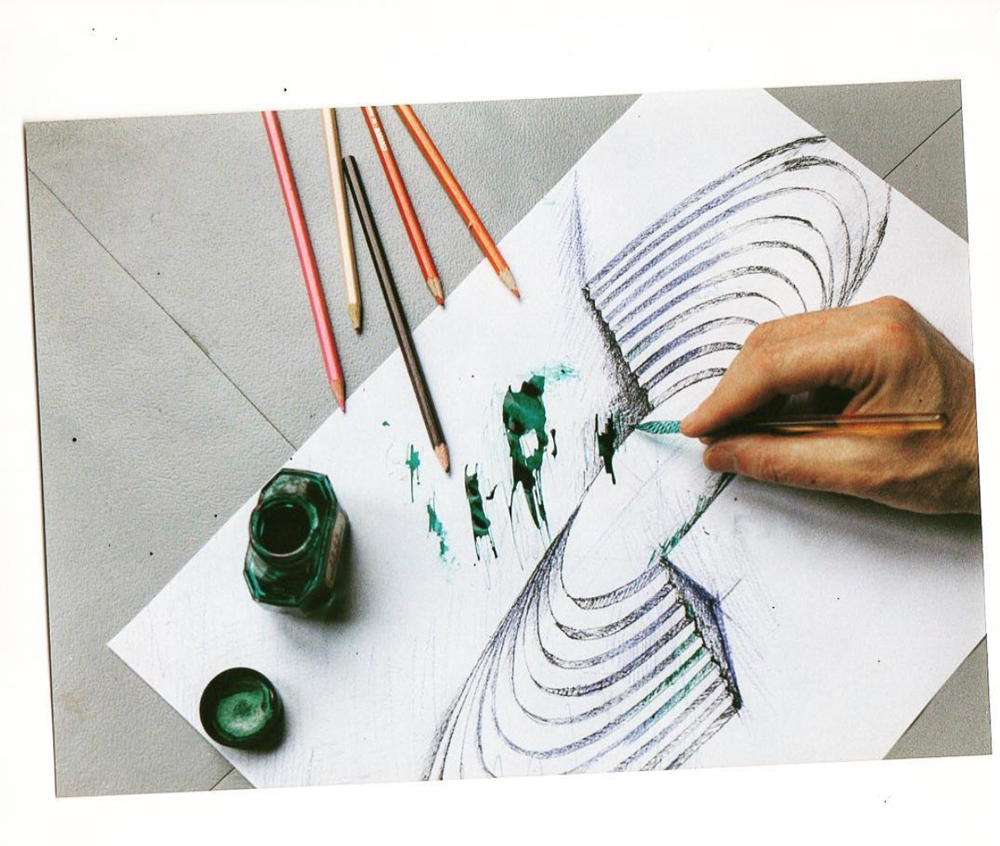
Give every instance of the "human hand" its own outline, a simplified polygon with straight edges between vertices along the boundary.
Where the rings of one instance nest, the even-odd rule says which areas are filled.
[[[710,441],[703,458],[706,468],[716,472],[733,472],[768,482],[845,493],[908,510],[929,513],[980,513],[979,472],[973,364],[906,302],[891,296],[865,304],[803,314],[761,324],[752,332],[711,395],[681,422],[681,433]],[[780,397],[837,388],[850,394],[844,414],[945,413],[949,421],[943,430],[867,436],[837,430],[822,434],[801,435],[736,434],[718,438],[706,437]]]

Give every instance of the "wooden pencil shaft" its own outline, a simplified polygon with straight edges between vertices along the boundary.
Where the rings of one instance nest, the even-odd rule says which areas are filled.
[[[283,138],[277,113],[273,111],[262,111],[262,116],[291,228],[320,344],[322,356],[329,380],[340,405],[343,409],[343,376],[319,274],[306,223],[295,183],[294,176]]]
[[[483,252],[497,273],[505,269],[507,265],[477,213],[430,136],[410,105],[395,105],[396,110],[417,146],[435,174]]]
[[[332,197],[344,275],[345,293],[349,313],[356,329],[360,328],[361,311],[360,290],[356,266],[356,262],[342,170],[340,146],[335,110],[331,108],[321,109]]]
[[[943,414],[917,413],[862,415],[811,415],[765,418],[747,418],[721,430],[711,436],[751,433],[800,434],[846,432],[861,434],[892,434],[922,431],[941,431],[947,424],[947,416]]]
[[[362,112],[404,225],[409,240],[425,280],[439,279],[438,273],[391,147],[386,136],[376,108],[372,106],[363,106]]]
[[[393,327],[432,445],[436,447],[444,443],[444,439],[440,424],[412,338],[391,272],[360,174],[353,156],[344,158],[344,170],[352,197],[364,234]]]

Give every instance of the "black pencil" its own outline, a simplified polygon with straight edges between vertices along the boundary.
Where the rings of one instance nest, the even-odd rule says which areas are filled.
[[[361,222],[365,238],[376,272],[397,341],[434,451],[446,473],[450,471],[450,459],[438,416],[429,391],[395,284],[356,162],[353,156],[343,158],[345,172],[356,211]]]

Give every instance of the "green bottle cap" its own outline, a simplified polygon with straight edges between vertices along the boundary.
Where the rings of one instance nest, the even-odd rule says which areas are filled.
[[[283,708],[276,689],[267,677],[253,669],[239,667],[226,670],[214,677],[205,688],[200,701],[200,720],[207,734],[216,742],[229,747],[248,749],[270,748],[280,743],[283,725]]]

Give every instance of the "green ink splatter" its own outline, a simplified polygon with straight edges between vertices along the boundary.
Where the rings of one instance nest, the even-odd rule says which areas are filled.
[[[595,435],[597,452],[603,463],[606,472],[611,475],[613,484],[617,484],[613,465],[613,461],[619,435],[620,423],[620,415],[617,411],[608,416],[602,432],[600,428],[599,419],[595,414]]]
[[[498,556],[490,529],[491,521],[485,512],[485,505],[478,477],[478,466],[470,475],[466,464],[464,471],[465,490],[469,506],[477,560],[480,560],[479,542],[483,537],[488,538],[494,557]],[[489,497],[491,500],[496,489],[495,485]]]
[[[556,428],[551,428],[550,432],[552,443],[552,457],[555,458],[557,457],[558,449],[556,439]]]
[[[579,372],[569,365],[565,363],[560,363],[542,368],[537,374],[552,382],[560,382],[570,380],[578,380],[580,376]]]
[[[438,556],[443,563],[447,563],[449,555],[449,548],[447,542],[447,533],[442,524],[438,516],[434,506],[434,501],[433,499],[427,503],[428,525],[428,533],[432,532],[437,536],[438,542]]]
[[[389,427],[390,425],[389,421],[385,420],[383,420],[381,425],[384,427]]]
[[[419,468],[421,463],[419,453],[411,443],[408,448],[408,455],[405,464],[409,468],[410,482],[411,502],[414,502],[414,478],[419,485]]]
[[[548,525],[541,486],[541,470],[549,439],[546,429],[546,412],[542,397],[544,393],[545,377],[536,373],[516,392],[508,388],[502,404],[502,417],[506,432],[512,467],[512,488],[509,509],[513,509],[513,502],[518,486],[522,487],[532,520],[537,528],[541,528],[541,521]]]

